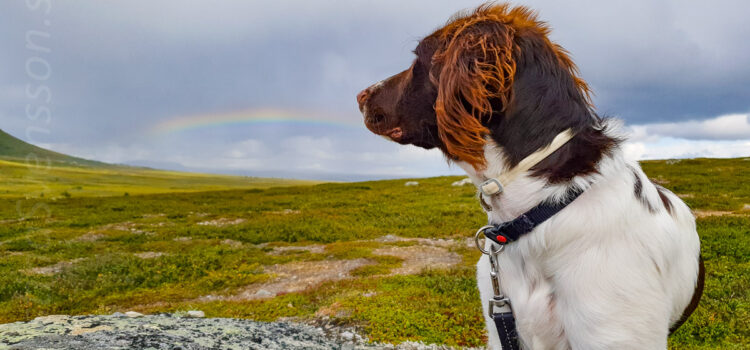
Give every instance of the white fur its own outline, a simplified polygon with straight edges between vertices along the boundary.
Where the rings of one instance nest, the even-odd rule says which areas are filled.
[[[676,195],[668,194],[672,205],[672,215],[666,211],[653,184],[646,177],[637,162],[625,160],[619,148],[598,163],[598,174],[577,177],[569,185],[549,185],[543,180],[525,175],[506,185],[503,193],[492,197],[488,202],[492,209],[488,214],[491,224],[511,220],[543,201],[563,198],[571,186],[586,189],[584,193],[562,211],[517,241],[508,245],[499,257],[502,291],[510,298],[523,349],[666,349],[669,326],[679,318],[692,297],[698,273],[699,240],[695,227],[695,219],[687,206]],[[477,277],[491,349],[501,349],[494,323],[487,313],[487,302],[492,296],[488,258],[484,255],[477,264]],[[508,169],[501,148],[490,143],[484,151],[489,164],[486,171],[478,174],[470,165],[458,163],[478,186],[486,177],[493,177]],[[634,170],[640,176],[643,195],[657,211],[652,213],[634,196]]]

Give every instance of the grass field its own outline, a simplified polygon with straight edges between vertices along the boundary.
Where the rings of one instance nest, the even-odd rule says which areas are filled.
[[[403,180],[280,187],[186,193],[140,193],[195,189],[188,181],[176,186],[166,179],[152,190],[136,191],[143,182],[137,178],[96,182],[104,176],[94,175],[77,191],[73,182],[60,185],[63,175],[38,175],[36,186],[49,186],[49,193],[67,189],[69,196],[39,196],[23,179],[26,175],[11,172],[10,182],[3,162],[0,210],[0,322],[27,320],[40,315],[102,313],[131,310],[155,312],[201,309],[209,316],[240,317],[264,320],[291,318],[309,322],[326,316],[338,323],[356,325],[372,340],[394,342],[411,340],[469,346],[478,346],[484,342],[480,300],[476,291],[473,264],[480,255],[464,242],[485,219],[471,186],[451,187],[455,177],[419,179],[419,186],[406,187]],[[658,182],[678,193],[699,215],[698,224],[707,271],[706,290],[699,309],[670,340],[671,349],[746,349],[750,347],[750,205],[750,160],[697,160],[643,162],[644,170]],[[352,278],[325,281],[320,285],[264,298],[253,298],[292,272],[298,266],[313,274],[335,262],[360,262],[348,271]],[[413,273],[397,273],[412,256],[410,249],[437,249],[458,259],[449,267]],[[420,239],[382,239],[384,235]],[[438,239],[446,244],[434,247],[428,243]]]
[[[283,186],[313,184],[320,182],[311,181],[203,174],[167,171],[133,167],[118,166],[106,167],[80,167],[60,165],[50,165],[4,160],[0,159],[0,178],[3,182],[0,188],[0,198],[33,198],[55,200],[73,197],[111,196],[124,196],[142,194],[209,191],[235,189],[266,188]]]

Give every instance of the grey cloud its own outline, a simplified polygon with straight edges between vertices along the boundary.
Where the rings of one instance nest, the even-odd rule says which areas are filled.
[[[326,137],[345,149],[397,151],[397,147],[358,129],[359,139],[346,136],[352,130],[312,130],[288,125],[271,134],[249,126],[173,135],[156,141],[142,134],[150,125],[179,116],[231,111],[262,107],[302,109],[360,121],[354,98],[359,89],[408,67],[417,40],[442,24],[454,11],[479,5],[480,1],[265,1],[219,1],[208,4],[196,1],[88,1],[55,2],[48,17],[28,10],[23,2],[0,2],[0,13],[7,14],[0,24],[0,127],[22,138],[31,121],[23,117],[28,98],[18,94],[29,81],[23,67],[31,52],[24,49],[25,32],[32,29],[49,30],[52,52],[46,56],[54,72],[48,83],[53,94],[50,135],[38,135],[42,142],[64,144],[89,155],[113,145],[127,150],[160,148],[143,161],[171,162],[193,147],[183,146],[198,138],[207,152],[192,152],[208,158],[243,140],[255,139],[271,148],[275,138],[301,136]],[[603,114],[618,116],[630,124],[663,123],[708,119],[720,115],[750,111],[750,28],[745,23],[750,3],[738,0],[721,0],[713,2],[671,0],[591,1],[526,0],[553,28],[552,38],[570,50],[584,77],[595,88],[597,106]],[[450,171],[442,163],[438,169],[426,167],[422,174]],[[52,22],[48,28],[42,22],[45,17]]]

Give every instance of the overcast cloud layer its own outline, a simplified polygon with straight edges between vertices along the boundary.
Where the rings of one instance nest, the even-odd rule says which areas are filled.
[[[417,40],[442,24],[453,12],[478,5],[479,1],[211,1],[84,1],[52,2],[32,0],[0,2],[0,128],[25,140],[63,152],[104,161],[213,172],[342,180],[461,173],[447,165],[439,152],[395,145],[364,130],[354,97],[359,90],[409,66]],[[707,156],[729,157],[750,155],[750,26],[746,25],[750,2],[739,0],[697,1],[674,0],[582,1],[529,0],[522,3],[536,9],[553,28],[553,39],[568,49],[592,87],[600,114],[622,118],[633,136],[625,151],[639,159]],[[298,119],[328,117],[334,124],[266,123],[221,125],[163,133],[150,132],[158,125],[187,116],[221,114],[260,109],[303,111]]]

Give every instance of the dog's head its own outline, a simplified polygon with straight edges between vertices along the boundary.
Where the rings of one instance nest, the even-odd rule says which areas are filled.
[[[477,169],[485,167],[484,147],[489,137],[504,147],[526,138],[537,138],[524,143],[529,146],[510,145],[511,158],[529,153],[549,139],[532,128],[540,128],[551,137],[568,127],[574,118],[563,115],[556,121],[538,120],[546,117],[547,109],[557,109],[558,114],[576,114],[571,109],[578,109],[589,118],[590,107],[587,85],[577,77],[576,68],[565,52],[547,38],[548,28],[541,22],[537,21],[533,13],[524,7],[511,8],[507,5],[484,5],[469,14],[455,17],[448,24],[421,40],[414,51],[416,57],[409,68],[360,92],[357,99],[369,130],[402,144],[411,144],[425,148],[439,148],[451,159],[465,162]],[[515,135],[502,135],[512,129]]]

